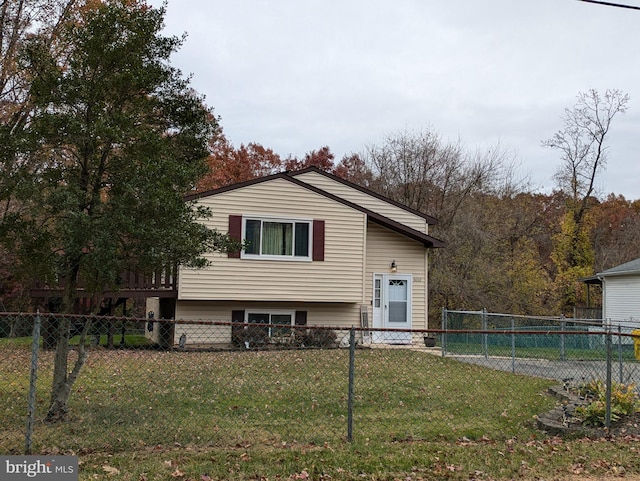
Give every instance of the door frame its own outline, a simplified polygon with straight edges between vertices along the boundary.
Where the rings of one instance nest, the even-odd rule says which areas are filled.
[[[407,322],[402,328],[412,329],[412,292],[413,274],[381,273],[374,273],[373,277],[372,294],[372,343],[406,344],[411,342],[411,337],[410,333],[397,333],[385,331],[376,331],[375,328],[401,328],[397,325],[390,325],[388,317],[389,313],[388,304],[388,291],[389,281],[394,280],[402,280],[406,281],[407,296]]]

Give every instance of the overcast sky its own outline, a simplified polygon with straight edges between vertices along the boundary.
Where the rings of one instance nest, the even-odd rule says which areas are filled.
[[[640,11],[567,0],[168,0],[165,34],[188,34],[185,44],[173,59],[173,64],[192,77],[192,85],[214,109],[229,140],[236,146],[255,141],[283,156],[299,156],[327,145],[339,161],[344,155],[363,151],[366,146],[381,144],[384,137],[402,131],[434,130],[447,140],[461,140],[470,152],[497,144],[514,154],[520,175],[530,177],[533,189],[548,192],[554,185],[552,176],[558,165],[559,153],[540,145],[562,127],[563,110],[574,105],[577,93],[593,88],[603,93],[607,89],[618,89],[630,95],[629,111],[615,120],[609,142],[609,161],[598,185],[600,192],[622,194],[628,199],[640,199]],[[640,6],[640,0],[621,0],[617,2]],[[157,7],[162,0],[150,0]]]

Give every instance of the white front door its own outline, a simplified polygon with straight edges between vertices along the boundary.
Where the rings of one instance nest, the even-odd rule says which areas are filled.
[[[375,274],[374,279],[373,316],[373,327],[411,330],[411,275],[391,274]],[[409,343],[411,339],[411,332],[373,331],[373,342],[402,343]]]

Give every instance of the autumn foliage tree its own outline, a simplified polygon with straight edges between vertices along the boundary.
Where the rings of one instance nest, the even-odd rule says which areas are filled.
[[[319,149],[311,151],[305,154],[302,159],[292,158],[286,159],[283,163],[284,169],[289,171],[298,170],[313,166],[328,172],[332,172],[335,169],[334,162],[335,157],[328,146],[324,146]]]
[[[24,207],[23,199],[29,198],[31,194],[24,186],[23,180],[31,176],[37,168],[34,159],[24,155],[25,130],[29,127],[34,109],[34,100],[32,95],[33,73],[24,67],[22,53],[28,40],[36,36],[40,39],[41,49],[59,57],[60,64],[65,64],[65,57],[58,55],[66,49],[65,41],[60,34],[63,25],[78,14],[81,2],[77,0],[6,0],[0,2],[0,192],[0,239],[6,236],[7,231]]]
[[[325,171],[364,185],[371,180],[371,174],[366,165],[357,154],[344,157],[342,161],[336,165],[334,156],[329,147],[325,146],[307,153],[300,159],[292,156],[283,159],[271,149],[256,143],[241,144],[237,149],[220,129],[210,143],[210,152],[207,160],[208,170],[197,186],[197,191],[206,191],[284,171],[300,170],[312,166],[317,167]]]
[[[593,228],[591,237],[595,253],[595,271],[600,272],[609,268],[640,257],[640,244],[638,240],[640,236],[640,200],[631,201],[620,195],[610,194],[602,202],[594,202],[592,209]]]
[[[220,129],[210,142],[210,151],[207,161],[208,171],[198,183],[197,190],[202,192],[268,175],[278,172],[282,169],[282,159],[273,150],[256,143],[242,144],[239,148],[235,148]]]
[[[335,167],[333,173],[337,176],[343,179],[370,189],[374,188],[375,177],[369,165],[364,160],[360,154],[354,153],[355,154],[345,155]]]

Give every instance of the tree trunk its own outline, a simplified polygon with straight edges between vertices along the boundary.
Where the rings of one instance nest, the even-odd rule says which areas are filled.
[[[70,281],[66,287],[63,303],[63,310],[66,314],[59,318],[56,347],[50,405],[48,412],[45,418],[45,422],[65,421],[68,411],[68,402],[72,388],[81,369],[84,365],[88,356],[85,344],[86,337],[91,325],[91,319],[86,320],[77,348],[77,358],[70,374],[68,368],[70,348],[69,344],[71,327],[71,321],[68,313],[72,312],[76,294],[77,279],[79,268],[73,268],[69,277]]]
[[[70,392],[70,387],[67,382],[68,378],[68,359],[70,326],[70,320],[67,316],[59,318],[56,336],[56,347],[54,368],[53,381],[50,406],[46,418],[47,421],[55,421],[64,419],[67,413],[67,403]]]
[[[77,358],[71,372],[68,372],[69,352],[69,336],[71,324],[69,317],[60,318],[55,358],[53,382],[49,409],[45,419],[46,422],[53,422],[65,420],[68,412],[68,401],[74,384],[82,368],[86,362],[88,356],[88,352],[85,345],[86,337],[91,325],[91,320],[87,319],[77,347]]]
[[[10,326],[8,337],[11,338],[16,338],[17,336],[17,326],[18,322],[16,318],[10,318],[9,323],[9,328]]]

